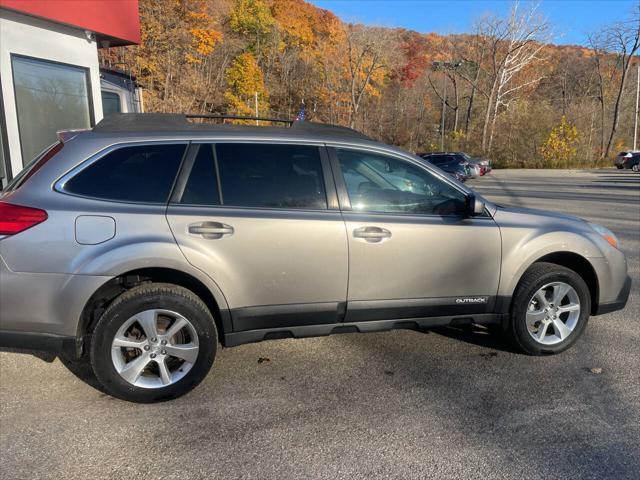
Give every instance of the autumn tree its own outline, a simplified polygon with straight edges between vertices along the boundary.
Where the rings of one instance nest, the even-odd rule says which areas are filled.
[[[266,38],[271,32],[274,24],[274,20],[270,10],[266,3],[262,0],[236,0],[234,8],[229,17],[229,24],[232,30],[250,39],[250,43],[249,47],[260,54],[262,48]]]
[[[546,167],[560,167],[564,168],[572,166],[577,154],[578,131],[576,127],[568,124],[566,118],[563,116],[559,125],[558,125],[551,130],[547,139],[541,148],[542,157],[544,158]]]
[[[381,94],[380,90],[384,82],[386,74],[386,56],[389,45],[389,36],[387,31],[380,29],[366,27],[362,25],[349,25],[346,36],[347,46],[348,77],[350,101],[350,115],[349,122],[351,127],[355,127],[356,119],[364,95],[377,96]]]
[[[549,29],[546,20],[537,13],[537,4],[524,11],[520,10],[519,3],[515,2],[507,19],[489,17],[484,20],[481,29],[482,35],[489,39],[489,49],[490,67],[489,74],[491,79],[482,135],[482,152],[490,152],[493,144],[497,116],[501,107],[508,108],[509,102],[518,91],[539,81],[541,77],[535,75],[531,78],[523,78],[521,74],[526,67],[540,59],[540,53],[549,37]]]
[[[256,94],[258,113],[267,111],[269,107],[268,99],[268,95],[264,85],[264,81],[262,72],[253,54],[248,51],[238,56],[233,62],[231,66],[226,72],[227,89],[225,92],[225,99],[227,102],[229,111],[238,115],[251,116],[255,114],[256,102]]]
[[[617,92],[613,108],[611,128],[603,155],[603,158],[607,157],[611,149],[619,124],[621,105],[622,98],[630,68],[634,57],[640,49],[640,4],[638,4],[631,18],[625,21],[617,22],[606,30],[604,41],[609,50],[615,52],[619,61],[620,77],[617,88]]]
[[[136,47],[112,49],[103,54],[103,60],[116,66],[130,65],[139,82],[145,87],[145,102],[147,109],[158,111],[183,111],[192,109],[195,100],[203,94],[207,87],[205,82],[186,82],[187,79],[199,78],[196,72],[205,70],[212,54],[222,40],[223,35],[209,10],[209,3],[205,0],[177,0],[170,2],[159,0],[140,0],[141,30],[141,44]]]

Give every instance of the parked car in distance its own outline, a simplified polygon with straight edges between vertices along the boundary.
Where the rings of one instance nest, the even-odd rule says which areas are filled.
[[[474,165],[478,165],[480,170],[480,176],[483,176],[488,173],[492,170],[491,164],[489,160],[480,158],[472,157],[466,153],[462,152],[455,152],[455,154],[462,156],[469,164]]]
[[[480,164],[469,162],[467,163],[469,170],[470,174],[470,178],[477,178],[483,175],[483,170],[480,165]]]
[[[89,131],[62,133],[61,141],[36,158],[0,193],[0,347],[53,351],[79,364],[89,364],[104,392],[128,401],[151,402],[176,398],[197,386],[211,370],[219,343],[226,347],[265,340],[408,328],[420,330],[438,326],[474,324],[495,325],[507,332],[520,350],[533,355],[560,353],[573,345],[586,328],[589,317],[625,308],[631,287],[625,258],[612,231],[575,217],[491,203],[425,160],[342,127],[295,121],[289,128],[190,123],[182,114],[112,114]]]
[[[640,152],[628,151],[623,151],[619,153],[618,154],[614,160],[614,165],[619,169],[623,169],[625,160],[632,157],[635,154]]]
[[[622,164],[622,169],[630,169],[636,172],[640,172],[640,152],[636,152],[631,155],[624,158]]]
[[[475,168],[473,174],[468,162],[460,156],[446,153],[428,153],[426,154],[419,154],[420,157],[441,169],[461,182],[465,182],[475,174]]]

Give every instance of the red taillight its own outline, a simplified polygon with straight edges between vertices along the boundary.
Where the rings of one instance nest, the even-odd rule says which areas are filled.
[[[40,209],[16,205],[8,203],[0,202],[0,235],[14,235],[30,228],[44,221],[48,218],[47,212]]]

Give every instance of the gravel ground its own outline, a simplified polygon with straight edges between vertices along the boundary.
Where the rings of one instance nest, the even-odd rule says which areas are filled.
[[[211,375],[196,390],[179,400],[157,405],[136,405],[111,398],[88,386],[58,360],[48,363],[29,355],[0,352],[0,476],[6,479],[60,479],[108,478],[183,479],[247,478],[266,479],[309,478],[560,479],[640,478],[640,175],[612,170],[590,171],[497,171],[471,184],[495,202],[567,212],[604,224],[618,234],[635,284],[627,310],[592,319],[584,336],[571,350],[558,356],[535,358],[515,353],[494,333],[448,329],[426,334],[408,331],[367,334],[349,334],[313,339],[272,341],[221,350]]]

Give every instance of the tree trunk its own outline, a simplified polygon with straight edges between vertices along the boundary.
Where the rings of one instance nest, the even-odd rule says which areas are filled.
[[[453,128],[454,136],[458,129],[459,117],[459,93],[456,80],[455,81],[455,76],[451,76],[454,89],[454,97],[455,101],[454,112],[454,123]]]
[[[619,121],[620,107],[622,95],[623,94],[630,65],[631,61],[628,61],[624,67],[622,74],[621,80],[614,107],[613,117],[613,121],[611,129],[605,150],[602,158],[606,158],[609,154],[618,127]],[[632,56],[636,51],[631,51]]]
[[[488,96],[487,104],[483,126],[482,141],[482,152],[487,154],[487,141],[489,126],[491,118],[491,114],[493,106],[495,99],[496,91],[498,83],[498,76],[496,76],[493,82],[489,97]]]
[[[476,87],[479,80],[480,72],[480,68],[477,68],[475,77],[473,82],[466,113],[465,124],[465,136],[467,136],[469,131],[470,124],[472,113],[473,104],[476,91]]]

